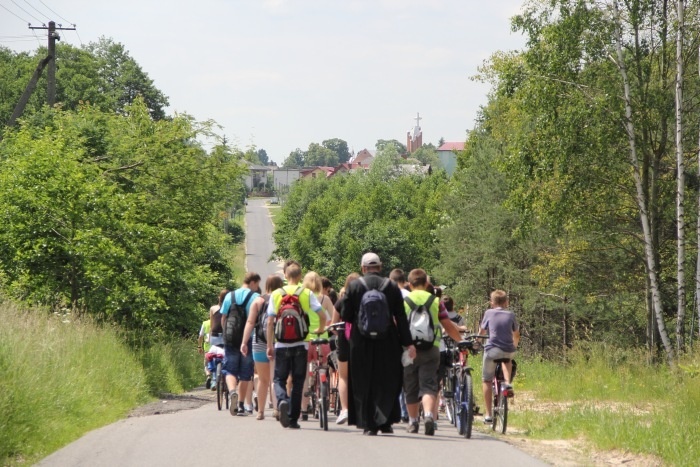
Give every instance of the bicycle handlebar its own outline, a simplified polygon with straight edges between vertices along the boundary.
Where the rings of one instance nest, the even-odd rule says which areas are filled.
[[[345,328],[345,322],[339,322],[327,326],[326,329],[328,331],[343,331]]]

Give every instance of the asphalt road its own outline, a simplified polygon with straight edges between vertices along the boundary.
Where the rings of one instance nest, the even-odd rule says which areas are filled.
[[[268,275],[273,274],[283,275],[282,270],[283,263],[275,261],[268,262],[274,248],[273,235],[273,226],[266,199],[250,199],[246,208],[246,267],[247,271],[253,271],[258,273],[262,279],[260,286],[263,291],[265,290],[265,281]]]
[[[477,432],[468,440],[458,435],[455,429],[443,421],[435,436],[429,437],[421,433],[408,435],[405,431],[406,425],[394,425],[395,434],[367,437],[353,427],[335,425],[333,416],[328,432],[321,431],[317,421],[300,422],[303,427],[299,430],[285,429],[273,418],[269,409],[265,420],[257,421],[253,416],[233,417],[226,411],[218,411],[213,402],[196,409],[161,415],[130,418],[91,432],[40,462],[38,466],[241,466],[334,466],[435,466],[440,464],[448,466],[481,465],[526,467],[546,465],[504,442]]]
[[[41,461],[39,466],[231,466],[235,465],[264,466],[371,466],[429,466],[444,465],[541,466],[546,465],[503,441],[475,431],[471,440],[464,439],[445,421],[440,421],[440,429],[430,438],[422,433],[410,435],[405,432],[406,425],[395,425],[395,434],[367,437],[353,427],[335,425],[332,415],[330,431],[321,431],[317,421],[301,422],[302,430],[283,429],[268,409],[266,420],[258,421],[253,417],[233,417],[226,411],[218,411],[213,400],[198,408],[171,413],[129,418],[93,431]],[[246,212],[247,231],[247,267],[265,278],[268,274],[281,272],[280,264],[267,262],[272,250],[272,227],[264,200],[250,200]],[[211,392],[200,389],[200,394],[211,398]],[[474,423],[481,423],[480,417]]]

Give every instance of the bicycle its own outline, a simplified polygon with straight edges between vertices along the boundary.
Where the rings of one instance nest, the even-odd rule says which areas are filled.
[[[513,359],[513,367],[511,373],[511,382],[506,382],[503,374],[502,365],[511,361],[511,359],[503,358],[494,360],[497,365],[494,378],[492,382],[493,400],[493,414],[491,427],[493,431],[499,431],[503,434],[506,433],[508,417],[508,399],[514,396],[512,388],[506,385],[511,383],[516,371],[516,364]]]
[[[213,362],[215,366],[215,371],[214,371],[216,383],[215,384],[217,395],[217,405],[219,412],[225,404],[227,411],[229,408],[229,393],[225,378],[222,374],[223,358],[220,354],[207,353],[206,356],[208,362]]]
[[[472,368],[468,366],[468,360],[469,354],[477,355],[481,347],[477,339],[484,337],[475,334],[465,335],[462,341],[454,343],[452,354],[452,369],[450,381],[453,391],[452,403],[453,417],[459,434],[469,439],[472,435],[473,419],[479,408],[476,405],[473,392]]]
[[[338,385],[339,385],[338,362],[338,353],[337,348],[331,351],[328,358],[329,365],[330,387],[330,408],[332,409],[332,413],[336,416],[340,414],[342,407]],[[345,326],[344,321],[327,326],[326,331],[344,332]]]
[[[310,410],[313,414],[314,418],[318,418],[320,426],[324,431],[328,431],[328,417],[330,386],[328,375],[328,365],[323,363],[321,346],[329,344],[329,340],[326,338],[317,337],[326,332],[325,330],[320,333],[311,331],[318,336],[309,343],[315,346],[317,356],[316,360],[309,363],[309,372],[310,378],[308,392],[304,395],[310,398],[309,404]]]

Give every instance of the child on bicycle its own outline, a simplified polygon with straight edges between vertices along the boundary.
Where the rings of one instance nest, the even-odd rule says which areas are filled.
[[[482,382],[485,400],[486,414],[483,422],[488,424],[492,423],[492,403],[493,399],[492,384],[497,365],[494,360],[501,359],[510,359],[502,365],[504,378],[507,383],[506,387],[513,395],[511,384],[512,360],[520,338],[519,325],[514,313],[507,309],[509,302],[507,294],[504,290],[495,290],[491,293],[490,300],[491,308],[486,311],[480,325],[480,335],[489,335],[484,348]]]

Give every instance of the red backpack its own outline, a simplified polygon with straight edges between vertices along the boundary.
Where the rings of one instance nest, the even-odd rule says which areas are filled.
[[[300,286],[293,294],[289,294],[283,289],[279,289],[282,297],[276,318],[275,327],[275,336],[278,342],[285,343],[294,343],[304,341],[309,332],[309,317],[303,310],[300,303],[299,298],[304,289]]]

